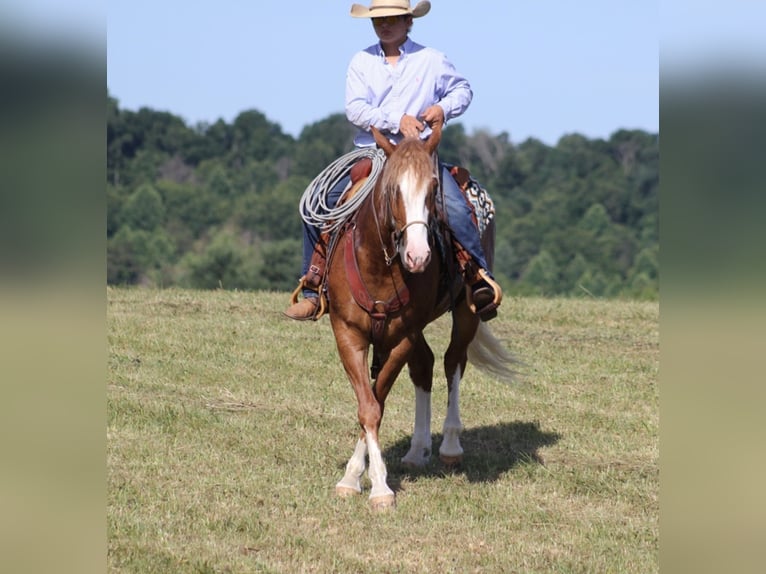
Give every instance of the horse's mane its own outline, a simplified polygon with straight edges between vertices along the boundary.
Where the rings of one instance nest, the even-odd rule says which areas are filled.
[[[427,153],[424,142],[417,138],[406,138],[397,145],[394,152],[389,157],[384,168],[381,178],[382,192],[387,195],[395,192],[401,177],[407,170],[412,170],[422,177],[429,177],[434,171],[434,165],[431,156]]]

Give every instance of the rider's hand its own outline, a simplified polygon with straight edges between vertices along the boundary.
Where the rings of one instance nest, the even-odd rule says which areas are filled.
[[[422,116],[421,116],[425,123],[432,127],[436,124],[443,124],[445,121],[445,117],[443,109],[440,105],[436,104],[426,109]]]
[[[402,117],[400,121],[399,130],[405,137],[419,137],[419,134],[426,128],[426,124],[413,116],[405,114]]]

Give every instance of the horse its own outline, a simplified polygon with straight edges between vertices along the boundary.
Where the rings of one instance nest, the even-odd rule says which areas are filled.
[[[429,462],[431,454],[431,391],[435,358],[422,332],[427,325],[451,309],[452,325],[450,342],[444,356],[444,367],[448,388],[448,410],[443,425],[443,440],[439,448],[440,459],[449,466],[462,462],[463,451],[459,438],[462,428],[459,405],[459,385],[469,357],[469,344],[480,351],[471,355],[471,364],[504,377],[513,377],[509,365],[515,360],[471,310],[462,290],[462,278],[456,272],[445,282],[449,265],[447,258],[438,252],[437,192],[439,184],[439,165],[436,151],[442,134],[441,125],[434,125],[429,139],[407,138],[395,145],[372,127],[376,145],[385,152],[386,160],[372,190],[358,208],[352,221],[344,227],[328,262],[326,284],[330,320],[341,362],[356,395],[361,432],[342,479],[336,484],[335,491],[340,497],[362,493],[361,478],[365,470],[365,458],[369,456],[370,504],[375,511],[395,507],[395,495],[387,483],[387,470],[380,449],[379,434],[386,398],[405,364],[416,392],[414,429],[409,450],[402,460],[405,465],[420,468]],[[493,218],[481,241],[488,263],[492,264],[494,236]],[[373,350],[372,365],[368,371],[369,349]]]

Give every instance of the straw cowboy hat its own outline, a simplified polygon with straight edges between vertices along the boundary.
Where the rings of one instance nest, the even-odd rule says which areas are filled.
[[[431,5],[428,0],[423,0],[417,3],[415,7],[411,8],[409,0],[371,0],[369,8],[358,4],[352,4],[351,11],[351,16],[359,18],[372,18],[402,15],[410,15],[415,18],[421,17],[427,14],[430,10]]]

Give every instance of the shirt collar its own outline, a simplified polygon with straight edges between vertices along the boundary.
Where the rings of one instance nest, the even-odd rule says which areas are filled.
[[[412,51],[413,42],[408,35],[405,41],[399,48],[400,55],[404,56]],[[378,48],[378,52],[380,56],[384,58],[385,54],[383,50],[382,46],[379,42],[377,46]]]

